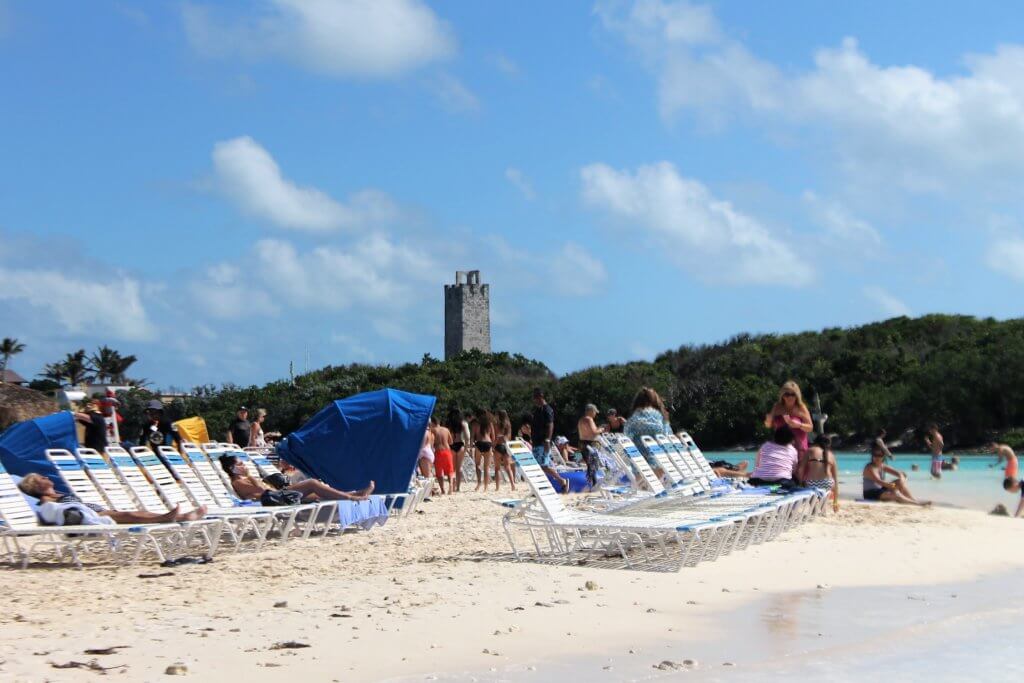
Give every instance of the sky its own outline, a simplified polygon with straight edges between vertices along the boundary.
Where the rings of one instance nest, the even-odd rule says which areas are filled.
[[[131,373],[163,388],[225,383],[258,384],[329,364],[406,362],[443,354],[443,287],[458,270],[478,269],[491,288],[493,348],[542,360],[557,373],[656,355],[684,344],[712,343],[742,333],[801,331],[937,312],[1006,318],[1019,316],[1024,273],[1024,38],[1024,6],[1003,2],[702,3],[662,0],[485,3],[423,0],[69,1],[0,0],[0,333],[27,345],[9,366],[29,378],[70,351],[107,345],[140,358]]]

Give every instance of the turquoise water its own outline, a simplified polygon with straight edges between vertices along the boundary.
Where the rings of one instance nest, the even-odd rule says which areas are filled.
[[[989,511],[998,503],[1004,504],[1012,515],[1020,500],[1019,494],[1009,494],[1002,489],[1003,471],[1002,466],[994,467],[995,456],[961,456],[959,469],[955,471],[944,471],[940,480],[934,480],[929,473],[930,457],[925,455],[897,455],[889,465],[907,473],[911,492],[920,500],[931,500],[938,504]],[[869,459],[866,453],[837,453],[840,478],[840,497],[844,499],[860,498],[862,489],[861,472]],[[710,460],[720,459],[735,463],[745,459],[749,461],[752,469],[756,454],[735,452],[706,452],[705,456]],[[912,464],[918,464],[919,471],[912,471]]]

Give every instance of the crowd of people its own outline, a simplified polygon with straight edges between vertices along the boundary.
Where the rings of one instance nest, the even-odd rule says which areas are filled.
[[[503,481],[515,492],[517,475],[507,444],[514,438],[529,443],[535,459],[559,491],[570,491],[566,465],[585,471],[587,488],[597,487],[601,463],[596,442],[603,434],[621,433],[633,440],[658,476],[665,477],[660,464],[642,446],[641,436],[673,435],[669,412],[658,392],[651,387],[640,387],[625,418],[614,408],[608,408],[602,417],[597,404],[586,404],[577,420],[575,439],[555,435],[555,411],[541,388],[532,391],[533,410],[513,420],[507,411],[481,408],[465,412],[453,406],[443,418],[431,417],[418,457],[418,474],[434,482],[441,495],[463,491],[467,471],[472,470],[474,491],[500,490]],[[717,476],[745,479],[753,486],[815,487],[831,495],[834,509],[839,507],[838,463],[829,436],[820,434],[811,440],[815,425],[797,382],[786,381],[762,421],[771,436],[758,449],[754,463],[717,460],[710,463]],[[288,479],[275,485],[253,480],[230,457],[221,463],[239,497],[249,500],[270,500],[282,494],[291,502],[315,499],[362,499],[373,490],[373,483],[363,490],[347,492],[334,489],[282,463]],[[878,431],[869,446],[870,458],[862,470],[862,499],[925,506],[932,503],[918,500],[909,489],[907,472],[893,467],[884,429]],[[272,445],[276,433],[264,433],[267,410],[257,408],[251,421],[247,406],[240,406],[225,432],[226,440],[241,447]],[[137,442],[155,449],[159,445],[180,445],[181,438],[175,425],[164,419],[161,401],[149,401]],[[88,399],[74,417],[84,426],[84,445],[101,452],[108,446],[105,415],[110,409],[102,398]],[[958,458],[944,459],[945,440],[936,424],[929,424],[922,439],[931,455],[930,474],[935,478],[958,467]],[[1007,461],[1003,489],[1023,494],[1017,515],[1024,513],[1024,482],[1018,478],[1016,456],[1006,444],[992,444],[1000,462]],[[43,481],[32,481],[33,490],[43,486]]]
[[[622,433],[635,443],[658,477],[665,476],[658,461],[642,447],[641,436],[673,435],[669,412],[659,393],[651,387],[640,387],[625,418],[614,407],[606,410],[602,419],[597,405],[587,403],[577,421],[575,439],[555,435],[555,412],[541,389],[533,391],[533,411],[513,422],[506,411],[481,408],[466,412],[452,407],[443,420],[432,418],[423,440],[418,463],[421,476],[434,479],[441,494],[461,492],[468,469],[466,458],[471,459],[475,491],[500,490],[503,481],[515,492],[516,479],[507,444],[513,438],[528,442],[536,460],[558,491],[570,491],[565,465],[585,470],[588,488],[597,487],[600,465],[596,440],[605,433]],[[762,421],[771,436],[758,450],[752,468],[748,461],[715,460],[710,464],[719,477],[746,479],[753,486],[810,487],[821,489],[831,496],[834,510],[839,508],[838,462],[829,436],[821,434],[810,440],[816,428],[797,382],[786,381]],[[863,499],[927,506],[930,502],[917,500],[909,489],[907,473],[886,463],[894,458],[886,443],[886,432],[879,429],[870,445],[870,460],[862,469]],[[932,476],[940,477],[943,471],[957,468],[957,462],[943,461],[944,440],[936,425],[929,425],[925,442],[933,456]],[[1013,482],[1013,491],[1024,487],[1024,483]]]

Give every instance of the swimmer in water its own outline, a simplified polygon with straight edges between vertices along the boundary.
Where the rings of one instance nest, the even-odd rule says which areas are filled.
[[[931,461],[930,472],[933,477],[937,479],[941,479],[941,473],[943,469],[943,458],[942,453],[944,446],[944,440],[935,423],[928,424],[928,426],[924,441],[932,456]]]

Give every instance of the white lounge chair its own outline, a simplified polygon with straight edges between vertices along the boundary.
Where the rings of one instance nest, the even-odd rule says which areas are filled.
[[[144,506],[123,483],[104,456],[93,449],[81,448],[74,454],[62,449],[46,449],[45,455],[61,472],[63,478],[73,493],[84,502],[91,502],[100,497],[106,502],[100,505],[110,510],[125,511],[142,510],[159,514],[170,512],[170,507],[149,508]],[[192,549],[196,549],[211,557],[216,553],[221,532],[221,522],[217,520],[174,521],[181,529],[181,548],[177,550],[182,553]]]
[[[22,568],[27,567],[40,549],[49,548],[60,562],[69,560],[78,568],[82,567],[81,557],[82,553],[94,553],[111,559],[119,564],[136,563],[147,551],[151,551],[160,563],[166,559],[165,548],[175,546],[180,540],[180,528],[176,525],[82,525],[48,526],[41,525],[36,514],[10,475],[0,462],[0,539],[3,543],[4,555],[9,562],[20,563]]]
[[[607,558],[611,554],[618,554],[627,566],[634,566],[637,554],[641,555],[640,562],[644,564],[679,567],[698,561],[707,554],[705,546],[712,547],[725,546],[738,531],[745,520],[689,520],[681,518],[628,517],[575,510],[566,507],[533,457],[531,450],[523,441],[509,442],[509,450],[536,500],[518,506],[505,516],[502,523],[516,559],[521,557],[515,538],[517,531],[527,531],[538,556],[571,556],[578,553],[597,554]],[[658,551],[652,556],[649,551],[653,548]]]

